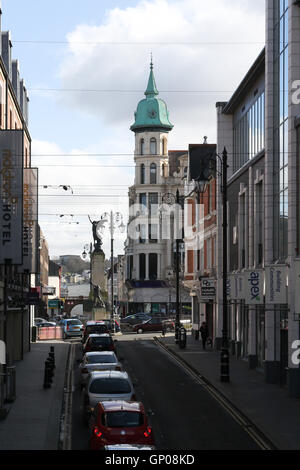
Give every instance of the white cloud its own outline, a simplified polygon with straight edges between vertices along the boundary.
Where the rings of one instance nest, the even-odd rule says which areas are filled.
[[[215,130],[215,103],[229,98],[263,47],[264,41],[264,0],[211,0],[207,2],[196,0],[181,0],[175,1],[155,0],[141,2],[134,8],[108,10],[104,23],[97,26],[78,25],[76,29],[68,34],[69,52],[61,67],[60,74],[63,88],[71,88],[91,90],[140,90],[136,93],[105,93],[83,92],[65,93],[60,98],[62,103],[94,116],[101,120],[103,126],[122,126],[128,128],[133,121],[133,114],[147,84],[149,69],[150,50],[153,52],[155,76],[160,95],[167,103],[170,113],[170,120],[176,126],[172,132],[171,142],[176,147],[186,147],[189,142],[182,130],[182,126],[190,128],[189,137],[195,143],[203,133],[208,135],[207,128]],[[110,42],[121,43],[116,45],[109,44]],[[91,44],[96,42],[105,44]],[[147,43],[146,45],[133,43]]]

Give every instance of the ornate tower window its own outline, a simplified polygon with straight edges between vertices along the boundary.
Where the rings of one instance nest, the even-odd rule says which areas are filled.
[[[155,138],[151,138],[150,141],[150,151],[151,155],[157,155],[157,142]]]
[[[150,166],[150,184],[156,184],[157,180],[157,167],[155,163],[152,163]]]
[[[140,141],[140,154],[143,155],[144,155],[144,145],[145,143],[143,137]]]
[[[165,155],[166,155],[167,149],[167,141],[165,137],[163,137],[162,142],[162,154]]]
[[[145,166],[143,163],[140,168],[140,176],[141,184],[145,184]]]

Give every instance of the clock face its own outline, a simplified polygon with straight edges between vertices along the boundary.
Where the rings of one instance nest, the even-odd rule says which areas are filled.
[[[153,119],[155,118],[157,114],[155,110],[153,109],[149,109],[148,112],[148,116]]]

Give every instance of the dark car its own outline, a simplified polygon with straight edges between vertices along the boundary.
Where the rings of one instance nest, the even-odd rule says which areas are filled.
[[[161,331],[167,332],[170,331],[174,331],[175,327],[173,320],[166,319],[164,318],[155,317],[141,323],[134,325],[132,331],[138,333]]]
[[[121,324],[121,327],[126,324],[129,325],[135,325],[144,321],[151,319],[151,316],[145,313],[135,313],[137,314],[130,315],[125,317],[120,320]]]
[[[83,352],[84,354],[91,351],[115,351],[115,343],[111,336],[112,335],[105,333],[107,334],[91,334],[87,339],[83,347]]]
[[[100,334],[109,333],[109,329],[104,321],[88,321],[85,326],[84,330],[83,331],[83,335],[82,342],[85,343],[87,339],[90,334]]]
[[[119,323],[115,320],[113,321],[109,319],[104,319],[100,321],[103,322],[106,326],[108,330],[109,333],[116,333],[120,332],[120,327]]]

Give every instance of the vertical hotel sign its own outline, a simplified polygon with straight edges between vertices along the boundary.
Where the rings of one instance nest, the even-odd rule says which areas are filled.
[[[6,259],[10,259],[12,264],[18,265],[22,265],[22,241],[23,219],[23,130],[1,130],[0,135],[0,219],[1,223],[0,236],[0,264],[4,264]]]
[[[38,238],[37,234],[38,226],[38,168],[24,168],[23,173],[23,264],[18,268],[19,272],[37,273],[37,246]]]

